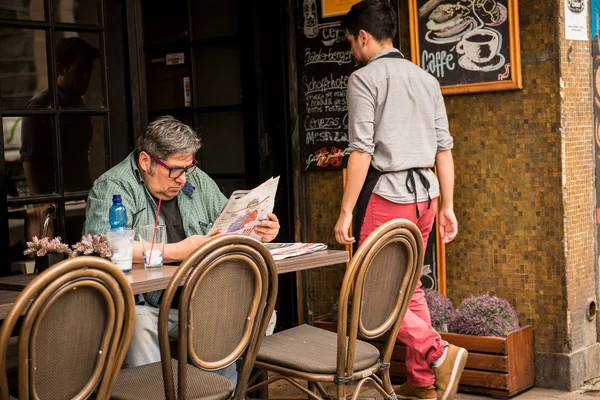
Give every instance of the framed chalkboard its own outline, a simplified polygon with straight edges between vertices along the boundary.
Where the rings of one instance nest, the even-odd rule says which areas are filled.
[[[341,26],[341,21],[346,11],[354,0],[321,1],[315,0],[296,0],[297,15],[296,43],[299,107],[299,139],[302,167],[302,171],[313,171],[344,168],[347,161],[348,131],[348,114],[346,100],[346,92],[349,75],[358,67],[350,51],[350,45]],[[387,0],[394,10],[398,11],[398,0]],[[323,13],[323,6],[329,7],[330,11]],[[398,47],[398,35],[393,42]]]
[[[412,61],[437,78],[445,95],[518,89],[522,88],[518,13],[518,0],[409,0],[409,7],[411,30]]]

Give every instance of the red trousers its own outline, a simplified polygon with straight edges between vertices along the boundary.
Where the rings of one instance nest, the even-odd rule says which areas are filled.
[[[444,341],[431,325],[430,313],[419,281],[401,326],[398,336],[398,340],[402,341],[407,347],[405,364],[408,372],[408,382],[414,387],[425,387],[434,384],[435,380],[434,375],[430,366],[433,362],[443,355],[444,349],[448,343]],[[425,250],[432,229],[435,216],[437,198],[433,200],[429,209],[426,201],[415,204],[400,204],[389,201],[379,195],[371,194],[360,234],[359,243],[363,242],[369,234],[382,224],[393,219],[402,218],[407,219],[415,223],[421,231]],[[416,205],[419,209],[420,219],[416,215]]]

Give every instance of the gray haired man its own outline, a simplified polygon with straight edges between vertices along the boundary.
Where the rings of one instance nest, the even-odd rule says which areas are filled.
[[[170,116],[165,116],[152,121],[139,139],[137,148],[124,160],[96,180],[88,197],[84,234],[100,235],[110,229],[108,218],[113,194],[120,194],[127,210],[129,227],[154,224],[158,201],[161,200],[159,222],[167,227],[167,243],[164,248],[164,263],[180,262],[198,247],[208,240],[206,235],[210,225],[219,215],[227,200],[214,181],[198,168],[194,156],[201,145],[198,135],[188,126]],[[157,329],[158,311],[162,290],[141,295],[136,310],[136,318],[133,337],[126,359],[126,365],[132,367],[160,361]],[[280,227],[277,217],[271,213],[267,219],[254,229],[264,242],[272,241],[277,235]],[[171,310],[169,330],[176,336],[177,310]],[[140,242],[134,242],[134,263],[142,263]],[[275,313],[266,332],[272,332],[275,321]],[[233,377],[230,370],[226,375]]]

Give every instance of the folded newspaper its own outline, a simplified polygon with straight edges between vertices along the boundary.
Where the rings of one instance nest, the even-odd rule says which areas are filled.
[[[224,208],[212,227],[208,234],[210,236],[219,234],[236,233],[250,236],[260,240],[260,236],[255,233],[253,228],[263,220],[268,218],[268,214],[273,212],[275,197],[278,185],[279,177],[271,178],[259,186],[251,190],[240,190],[233,192]]]
[[[265,245],[270,251],[275,261],[291,257],[312,253],[318,251],[327,249],[327,245],[320,243],[266,243]]]

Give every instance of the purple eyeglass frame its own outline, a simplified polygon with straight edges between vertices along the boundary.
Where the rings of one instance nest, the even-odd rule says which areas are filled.
[[[187,174],[187,172],[189,169],[197,167],[198,162],[194,157],[192,163],[192,164],[184,168],[176,167],[172,167],[167,164],[159,158],[148,152],[146,152],[150,157],[151,159],[160,165],[166,168],[169,172],[169,177],[173,179],[177,179],[178,178],[185,173]],[[173,170],[182,170],[181,174],[175,177],[172,177],[171,174]]]

